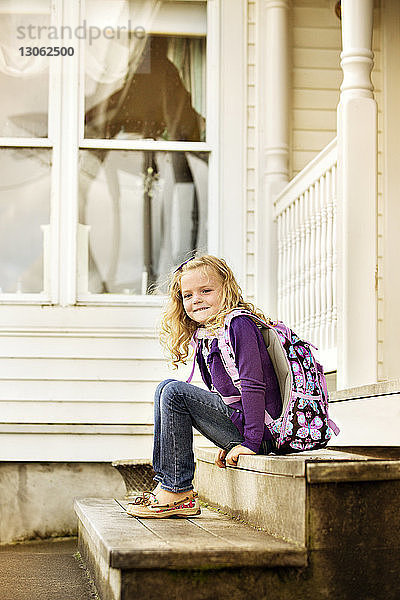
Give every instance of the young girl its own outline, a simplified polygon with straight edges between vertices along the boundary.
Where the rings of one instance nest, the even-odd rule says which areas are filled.
[[[202,378],[208,390],[173,379],[165,380],[157,387],[154,404],[154,435],[153,466],[158,484],[153,493],[145,493],[128,506],[128,513],[134,516],[147,517],[192,516],[200,513],[198,498],[193,489],[194,464],[193,445],[193,426],[220,448],[216,461],[217,466],[235,465],[241,454],[265,454],[273,450],[272,437],[264,423],[266,409],[273,418],[279,417],[282,408],[278,382],[260,330],[250,316],[239,315],[233,318],[230,327],[230,338],[241,383],[241,393],[233,384],[223,365],[217,342],[216,331],[223,326],[226,315],[234,309],[243,308],[264,319],[264,315],[251,304],[243,300],[240,288],[225,261],[209,254],[185,262],[174,272],[170,285],[170,297],[162,322],[162,340],[171,355],[174,367],[188,359],[190,342],[196,330],[199,341],[196,357]],[[222,398],[231,400],[227,405]]]

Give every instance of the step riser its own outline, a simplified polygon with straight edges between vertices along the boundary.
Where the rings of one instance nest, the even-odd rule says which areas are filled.
[[[400,521],[398,507],[398,499],[400,492],[400,464],[398,460],[370,460],[352,453],[338,452],[339,461],[328,460],[330,451],[324,451],[328,457],[324,462],[319,461],[317,453],[309,463],[301,457],[243,457],[242,468],[218,469],[210,459],[214,451],[199,449],[195,479],[196,487],[202,499],[226,512],[264,529],[271,534],[306,546],[309,550],[338,547],[348,544],[361,547],[400,548]],[[254,470],[258,458],[260,471]],[[303,476],[300,467],[302,461],[305,466]],[[267,472],[261,473],[263,465]]]
[[[372,598],[376,600],[397,600],[399,596],[398,581],[398,571],[399,557],[397,552],[370,547],[356,550],[351,546],[333,549],[324,549],[311,552],[309,566],[305,568],[286,567],[264,568],[254,567],[192,570],[182,569],[154,569],[119,570],[108,567],[104,558],[92,542],[85,528],[81,527],[79,531],[79,550],[95,582],[101,600],[181,600],[186,597],[195,600],[249,600],[249,590],[251,598],[261,598],[279,600],[331,600],[335,598],[342,600],[353,600],[361,598]]]
[[[373,548],[377,549],[381,552],[387,551],[397,555],[400,560],[400,522],[399,513],[400,481],[392,480],[388,481],[337,482],[308,485],[307,494],[307,547],[311,550],[325,550],[335,548],[339,549],[348,548],[364,551]]]
[[[305,545],[306,539],[305,517],[306,487],[304,478],[252,472],[231,468],[221,469],[212,464],[198,460],[195,478],[195,486],[204,501],[217,506],[226,512],[264,529],[270,534]]]
[[[119,569],[115,569],[109,566],[107,558],[103,556],[98,546],[94,543],[93,538],[80,521],[78,527],[79,551],[86,566],[90,573],[92,579],[95,583],[97,590],[101,600],[121,600],[121,589],[122,571]]]

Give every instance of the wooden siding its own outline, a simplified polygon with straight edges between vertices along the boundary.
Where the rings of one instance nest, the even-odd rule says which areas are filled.
[[[308,164],[336,135],[336,111],[340,93],[339,91],[342,78],[342,72],[340,67],[341,33],[340,22],[334,13],[331,2],[327,0],[316,0],[312,2],[301,0],[295,0],[291,13],[291,21],[290,25],[292,46],[292,90],[290,136],[290,177],[292,178]]]
[[[165,378],[187,379],[191,364],[176,371],[168,367],[158,340],[157,325],[160,318],[160,306],[146,306],[145,302],[139,306],[72,307],[68,308],[29,306],[22,307],[2,306],[0,313],[0,460],[20,460],[107,461],[123,458],[150,458],[152,449],[153,415],[153,396],[157,384]],[[195,442],[204,444],[205,439],[196,434]],[[200,378],[197,372],[194,383],[200,385]]]

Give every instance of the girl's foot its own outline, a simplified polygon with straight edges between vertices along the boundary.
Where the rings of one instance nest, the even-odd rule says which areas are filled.
[[[154,492],[157,498],[157,502],[161,505],[172,504],[188,498],[193,498],[193,489],[188,491],[182,492],[176,492],[178,493],[168,491],[161,488],[160,486],[159,490]]]
[[[143,518],[158,518],[181,517],[192,517],[200,514],[201,512],[197,493],[192,493],[192,497],[185,496],[187,497],[185,499],[164,505],[158,503],[158,500],[154,503],[146,503],[141,505],[129,504],[127,508],[127,514],[134,517]]]
[[[159,481],[157,485],[155,488],[152,492],[156,496],[161,489],[161,484]]]

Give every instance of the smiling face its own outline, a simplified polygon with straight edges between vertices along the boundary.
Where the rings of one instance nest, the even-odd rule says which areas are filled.
[[[216,315],[220,311],[222,288],[221,279],[210,269],[197,268],[188,271],[183,274],[181,278],[181,291],[184,309],[189,318],[198,323],[203,324],[207,322],[211,317]]]

